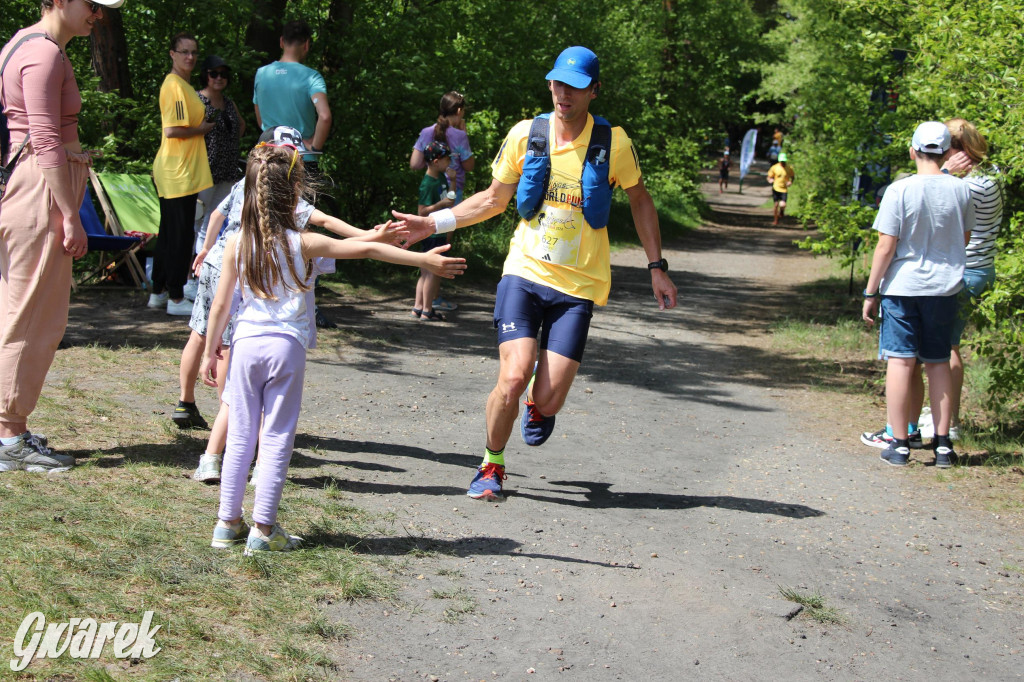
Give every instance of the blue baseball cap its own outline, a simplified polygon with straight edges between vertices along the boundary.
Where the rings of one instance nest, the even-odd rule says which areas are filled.
[[[574,46],[563,50],[556,60],[553,69],[546,75],[546,80],[563,82],[575,88],[585,88],[599,81],[599,61],[597,55],[589,49],[581,46]]]

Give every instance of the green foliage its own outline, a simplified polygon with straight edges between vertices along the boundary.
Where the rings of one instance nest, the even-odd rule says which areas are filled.
[[[999,167],[1007,184],[1006,211],[1000,239],[996,286],[983,301],[978,317],[980,332],[967,341],[992,363],[990,397],[1008,415],[1024,393],[1024,335],[1020,312],[1024,297],[1024,250],[1020,235],[1024,204],[1021,180],[1024,175],[1024,89],[1024,0],[991,3],[962,3],[951,0],[920,0],[883,4],[868,0],[781,0],[777,25],[766,37],[775,59],[764,67],[760,96],[766,105],[782,101],[785,114],[773,120],[788,127],[787,147],[801,180],[792,189],[803,219],[819,228],[817,237],[803,241],[805,247],[828,256],[861,263],[861,254],[874,246],[874,236],[869,230],[875,212],[871,195],[862,207],[850,198],[853,175],[890,167],[892,176],[913,170],[906,150],[915,125],[922,120],[944,120],[958,115],[972,121],[989,140],[991,160]],[[884,89],[890,99],[876,97]]]

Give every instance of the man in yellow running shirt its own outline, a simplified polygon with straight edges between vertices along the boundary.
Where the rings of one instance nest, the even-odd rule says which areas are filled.
[[[774,205],[774,216],[773,225],[778,225],[784,214],[788,193],[788,189],[791,185],[795,176],[795,171],[787,164],[788,156],[785,152],[778,154],[778,162],[771,167],[767,175],[767,180],[772,186]]]
[[[538,163],[536,126],[530,119],[513,126],[492,165],[492,185],[455,206],[423,217],[393,212],[396,218],[408,222],[413,241],[481,222],[502,213],[514,196],[522,217],[513,237],[497,292],[493,323],[498,333],[500,364],[498,380],[486,403],[487,440],[484,459],[467,493],[472,499],[501,500],[505,474],[504,451],[519,412],[518,397],[527,393],[520,431],[527,445],[537,446],[546,441],[580,366],[594,305],[606,305],[610,287],[609,243],[606,228],[612,188],[619,184],[628,196],[636,229],[647,258],[655,301],[661,310],[676,306],[676,288],[667,274],[667,262],[662,258],[660,227],[655,205],[642,180],[636,151],[625,132],[588,113],[600,87],[598,57],[588,48],[576,46],[562,51],[546,78],[555,109],[549,118],[537,117],[546,133],[547,162]],[[594,140],[610,139],[607,148],[595,146]]]

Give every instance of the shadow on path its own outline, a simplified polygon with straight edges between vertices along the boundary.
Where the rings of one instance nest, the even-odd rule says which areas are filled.
[[[507,494],[543,502],[595,509],[647,509],[668,510],[689,509],[698,507],[719,508],[761,514],[769,514],[801,519],[825,516],[825,512],[800,504],[784,503],[766,500],[728,496],[697,496],[655,493],[611,492],[612,483],[585,481],[550,481],[551,485],[585,488],[587,492],[531,488],[525,489],[553,493],[558,496],[522,492],[523,489],[506,491]]]

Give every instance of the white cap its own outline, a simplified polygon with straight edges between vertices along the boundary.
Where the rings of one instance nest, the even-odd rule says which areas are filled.
[[[123,5],[125,0],[92,0],[98,4],[108,8],[118,8]]]
[[[920,124],[915,131],[912,140],[912,147],[917,151],[934,154],[943,154],[950,148],[951,140],[949,129],[943,123],[936,121],[928,121]]]

